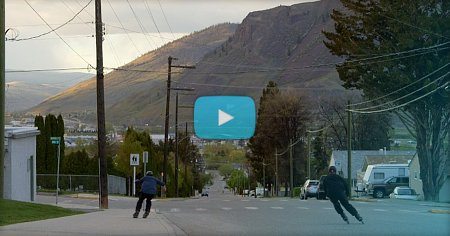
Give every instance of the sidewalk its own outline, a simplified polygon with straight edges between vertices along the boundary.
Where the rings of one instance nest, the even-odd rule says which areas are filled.
[[[142,219],[142,211],[139,218],[133,219],[129,209],[107,209],[89,213],[72,216],[51,219],[39,221],[15,224],[0,227],[0,235],[5,236],[21,236],[25,235],[36,236],[48,235],[51,236],[62,235],[66,236],[77,235],[186,235],[182,230],[165,218],[162,214],[152,211],[148,218]],[[64,207],[76,208],[74,205]]]

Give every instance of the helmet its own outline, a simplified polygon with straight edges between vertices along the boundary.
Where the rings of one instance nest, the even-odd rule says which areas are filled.
[[[329,171],[327,172],[332,173],[336,173],[336,171],[337,171],[335,166],[330,166],[329,169]]]
[[[151,171],[147,171],[146,174],[148,176],[153,176],[153,172]]]

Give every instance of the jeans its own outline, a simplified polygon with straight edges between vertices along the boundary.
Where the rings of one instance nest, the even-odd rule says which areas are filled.
[[[136,206],[136,212],[139,212],[142,207],[142,202],[143,204],[144,199],[146,199],[146,203],[145,212],[150,212],[151,206],[151,200],[154,198],[154,194],[148,194],[141,192],[139,194],[139,199]]]

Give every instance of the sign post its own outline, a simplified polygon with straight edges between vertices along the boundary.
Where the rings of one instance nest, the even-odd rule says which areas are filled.
[[[57,173],[56,190],[56,204],[58,204],[58,200],[59,184],[59,178],[60,160],[60,137],[51,137],[51,143],[54,145],[58,145],[57,158]]]
[[[146,174],[146,166],[148,162],[148,151],[144,151],[143,153],[143,157],[144,171],[144,177]]]
[[[136,185],[135,180],[136,182],[136,166],[140,165],[139,164],[139,154],[130,154],[130,165],[133,166],[133,196],[135,196]]]

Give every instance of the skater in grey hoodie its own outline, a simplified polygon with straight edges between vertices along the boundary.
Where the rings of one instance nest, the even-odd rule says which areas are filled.
[[[133,215],[134,218],[138,218],[139,212],[142,207],[142,202],[143,204],[144,199],[146,199],[146,203],[145,212],[143,216],[143,218],[145,218],[149,215],[151,207],[151,201],[154,197],[157,192],[157,185],[163,186],[165,190],[165,184],[161,181],[153,176],[153,172],[151,171],[147,171],[145,176],[142,178],[138,180],[136,180],[136,183],[140,183],[141,185],[141,190],[139,194],[139,199],[136,206],[135,212]]]
[[[325,194],[330,200],[332,202],[337,213],[340,214],[344,221],[349,222],[347,217],[342,209],[341,205],[353,216],[359,221],[363,223],[363,219],[362,218],[354,207],[349,203],[347,198],[349,190],[345,181],[342,177],[336,174],[336,167],[330,165],[328,175],[323,182],[324,186]]]

